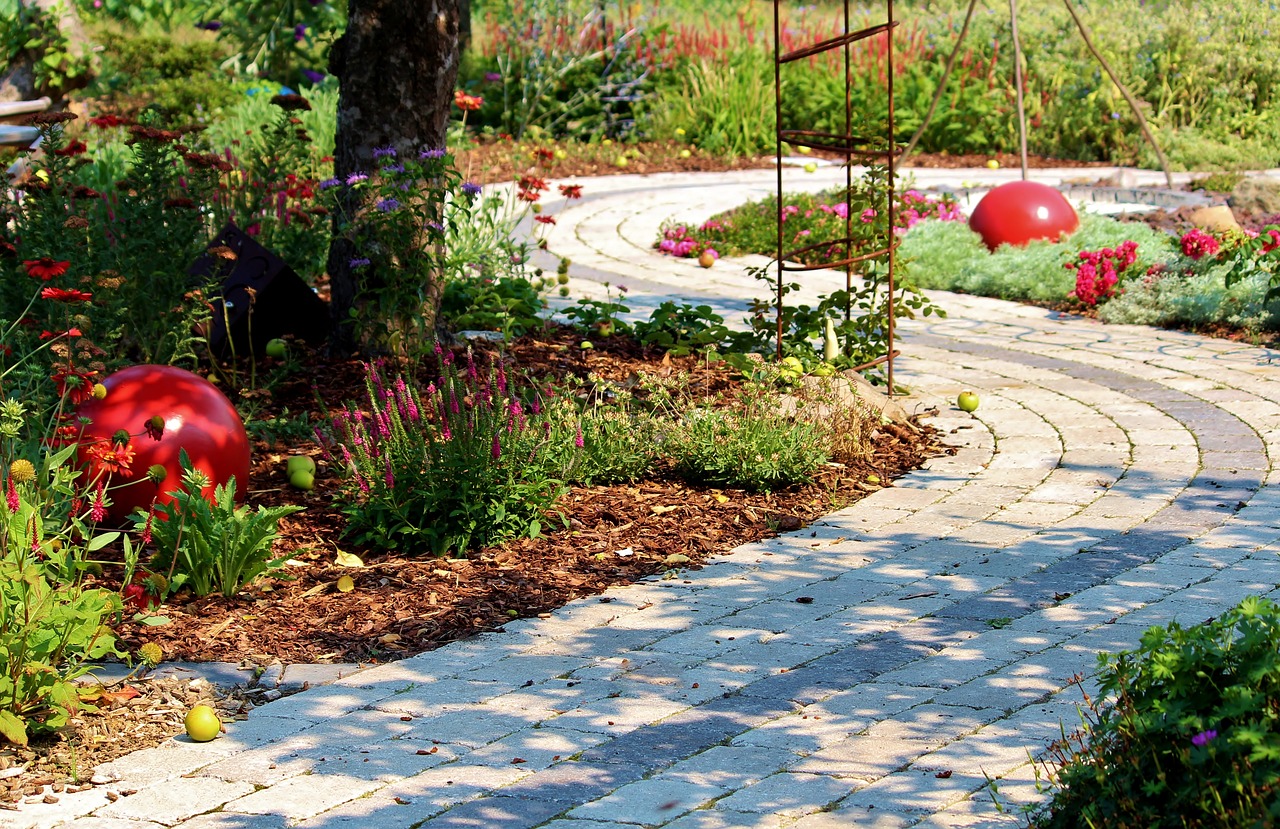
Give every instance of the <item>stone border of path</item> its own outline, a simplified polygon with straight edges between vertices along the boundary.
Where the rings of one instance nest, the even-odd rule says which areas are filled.
[[[993,300],[947,295],[947,320],[904,323],[900,380],[913,388],[908,402],[948,434],[957,451],[799,532],[738,548],[698,571],[639,583],[427,654],[360,672],[264,706],[212,744],[177,741],[123,758],[101,770],[138,793],[109,802],[106,786],[0,816],[4,826],[141,827],[491,827],[565,829],[772,827],[991,827],[1012,825],[990,805],[988,776],[1013,805],[1038,800],[1030,756],[1077,718],[1073,675],[1091,671],[1096,653],[1132,647],[1150,624],[1201,621],[1251,593],[1275,594],[1280,578],[1280,500],[1274,460],[1280,448],[1280,392],[1273,352],[1174,332],[1102,324]],[[651,296],[686,296],[732,308],[751,283],[719,264],[711,274],[647,252],[662,219],[711,212],[767,185],[764,174],[593,181],[594,197],[562,211],[553,249]],[[949,404],[962,387],[983,395],[976,417],[962,414]]]

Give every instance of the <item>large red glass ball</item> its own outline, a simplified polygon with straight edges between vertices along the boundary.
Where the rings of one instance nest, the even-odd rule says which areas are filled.
[[[232,404],[212,383],[186,370],[161,365],[138,365],[118,371],[102,381],[108,392],[102,400],[91,399],[78,406],[77,415],[90,419],[78,452],[81,463],[93,468],[93,443],[110,445],[113,435],[122,430],[129,434],[134,452],[128,475],[120,471],[111,475],[109,496],[114,502],[108,511],[108,521],[120,527],[135,509],[149,510],[154,497],[162,503],[173,500],[168,493],[181,488],[183,474],[179,462],[179,451],[185,448],[193,466],[207,475],[212,483],[201,492],[212,501],[214,488],[235,476],[237,497],[242,499],[247,489],[250,458],[249,440],[242,421]],[[147,479],[148,468],[158,463],[168,474],[159,486]],[[148,433],[148,425],[157,415],[164,424],[158,440]]]
[[[1046,239],[1055,241],[1079,227],[1079,218],[1074,208],[1058,190],[1040,183],[1028,181],[1015,181],[1003,184],[989,191],[979,202],[970,216],[969,227],[980,235],[989,250],[994,251],[1002,244],[1024,246],[1032,240]]]

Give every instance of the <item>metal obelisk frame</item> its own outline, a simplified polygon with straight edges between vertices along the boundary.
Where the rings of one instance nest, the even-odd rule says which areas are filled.
[[[893,361],[895,355],[895,272],[897,239],[894,233],[897,147],[894,141],[894,93],[895,56],[892,32],[898,24],[894,17],[893,0],[886,0],[886,19],[883,23],[851,32],[851,0],[843,0],[844,34],[783,54],[781,50],[781,0],[774,0],[775,94],[777,189],[776,354],[782,358],[783,328],[784,276],[785,272],[824,269],[844,269],[846,297],[852,298],[853,278],[860,264],[879,259],[887,260],[886,293],[884,303],[887,344],[886,353],[857,369],[886,364],[888,394],[894,392]],[[887,167],[888,176],[884,196],[884,212],[887,222],[887,243],[884,248],[866,252],[854,252],[852,210],[846,210],[844,239],[821,241],[788,251],[784,248],[783,225],[784,221],[782,148],[784,143],[838,153],[845,159],[846,196],[852,190],[854,162],[881,162]],[[837,49],[842,49],[846,88],[843,134],[783,127],[782,68],[787,63]],[[853,131],[851,94],[852,46],[855,42],[882,34],[886,36],[886,73],[887,119],[884,136],[854,136]],[[842,258],[811,265],[798,264],[798,258],[808,252],[834,246],[844,249]],[[852,313],[852,300],[847,299],[844,318],[849,319]]]

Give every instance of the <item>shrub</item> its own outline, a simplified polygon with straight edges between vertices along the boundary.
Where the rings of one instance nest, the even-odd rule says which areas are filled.
[[[775,396],[763,385],[751,385],[733,407],[714,407],[706,405],[695,408],[672,426],[665,439],[664,449],[674,462],[676,473],[689,482],[757,491],[776,489],[811,480],[812,474],[828,460],[829,435],[817,424],[779,412]]]
[[[154,571],[167,571],[166,582],[170,592],[188,586],[197,597],[216,592],[228,597],[234,595],[259,576],[281,566],[288,556],[272,558],[272,545],[277,536],[279,519],[302,510],[299,506],[259,507],[255,510],[235,504],[235,476],[215,488],[213,502],[208,501],[201,492],[208,483],[203,472],[194,469],[184,449],[180,450],[179,461],[183,471],[183,487],[171,493],[173,501],[155,508],[156,516],[136,516],[135,521],[144,534],[149,530],[158,548],[152,564]]]
[[[1280,651],[1280,609],[1269,600],[1250,597],[1216,620],[1185,628],[1176,623],[1147,630],[1138,649],[1099,659],[1101,698],[1090,701],[1083,728],[1054,743],[1050,750],[1052,799],[1031,822],[1038,829],[1097,827],[1139,829],[1272,826],[1280,819]]]
[[[498,362],[486,377],[481,377],[470,354],[460,371],[449,352],[441,352],[440,378],[421,393],[400,378],[388,383],[377,366],[366,365],[365,398],[360,408],[348,406],[334,418],[327,444],[346,475],[338,501],[349,521],[347,531],[355,541],[408,554],[457,554],[517,537],[537,537],[548,512],[564,491],[573,452],[574,432],[567,429],[558,406],[549,411],[542,393],[516,388]]]

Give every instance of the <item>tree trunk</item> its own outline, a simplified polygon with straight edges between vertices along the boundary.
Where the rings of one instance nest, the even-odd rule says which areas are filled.
[[[456,0],[350,0],[347,30],[331,49],[330,70],[340,81],[335,149],[335,176],[341,180],[356,172],[371,172],[374,167],[374,148],[392,146],[401,157],[415,157],[423,150],[444,148],[458,68],[459,17]],[[356,215],[358,191],[346,190],[346,197],[354,200],[335,215],[334,235],[328,262],[337,353],[349,353],[355,344],[350,312],[357,307],[364,285],[349,263],[357,254],[339,226],[342,214]],[[428,307],[422,312],[432,328],[443,288],[438,279],[427,287]]]

